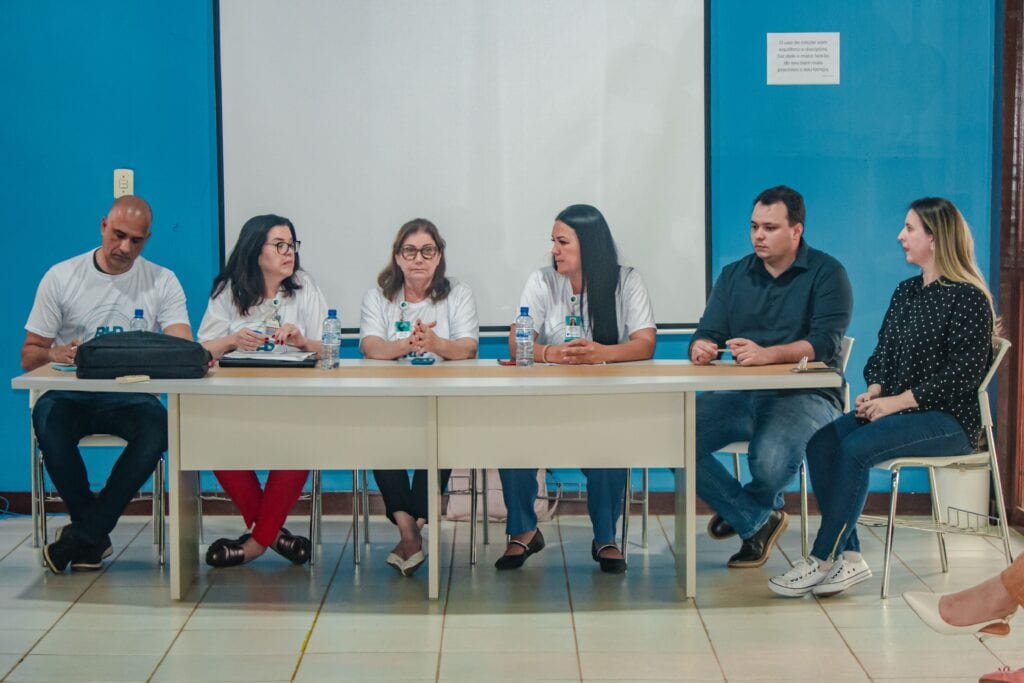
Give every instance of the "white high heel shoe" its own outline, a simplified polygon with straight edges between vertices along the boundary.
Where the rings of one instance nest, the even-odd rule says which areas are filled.
[[[1010,629],[1008,621],[1014,616],[1015,612],[1003,617],[963,626],[957,626],[950,624],[943,619],[939,611],[939,601],[944,595],[926,592],[904,592],[903,598],[921,620],[936,632],[946,635],[955,635],[1002,636],[1008,635]]]

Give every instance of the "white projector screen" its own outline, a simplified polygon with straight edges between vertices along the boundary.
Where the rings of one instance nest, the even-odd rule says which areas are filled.
[[[607,218],[624,264],[636,266],[646,281],[659,325],[697,322],[706,298],[704,0],[435,0],[305,0],[219,0],[219,44],[224,246],[229,254],[246,219],[273,212],[291,218],[303,243],[301,260],[349,328],[358,326],[361,299],[389,258],[391,242],[401,223],[419,216],[433,221],[446,239],[448,274],[467,283],[475,293],[482,327],[510,324],[528,273],[549,263],[550,232],[555,214],[572,203],[595,204]]]

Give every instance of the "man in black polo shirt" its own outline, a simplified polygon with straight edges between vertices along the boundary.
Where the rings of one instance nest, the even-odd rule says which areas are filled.
[[[844,268],[836,259],[807,245],[803,238],[805,210],[802,196],[790,187],[780,186],[765,190],[755,199],[750,227],[754,253],[726,266],[715,284],[689,349],[690,360],[699,365],[709,364],[727,349],[739,365],[751,366],[799,362],[802,358],[837,365],[842,338],[852,316],[852,291]],[[738,533],[743,540],[740,551],[729,558],[729,567],[755,567],[763,565],[789,520],[783,508],[783,490],[794,477],[804,456],[807,442],[817,430],[840,415],[840,389],[707,392],[698,397],[696,421],[697,492],[715,511],[707,530],[713,538],[724,539]],[[743,486],[712,453],[731,442],[749,440],[748,462],[753,481]]]

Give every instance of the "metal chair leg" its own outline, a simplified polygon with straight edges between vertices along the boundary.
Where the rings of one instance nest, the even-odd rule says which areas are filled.
[[[996,455],[994,450],[990,450],[990,472],[991,472],[1000,530],[1007,562],[1008,565],[1013,562],[1013,558],[1009,541],[1009,533],[1008,524],[1006,516],[1006,508],[1001,481],[1001,477],[996,462]],[[988,433],[989,445],[994,443],[992,433]]]
[[[931,491],[931,501],[933,522],[939,524],[943,522],[942,515],[942,508],[935,475],[935,469],[929,466],[928,471],[929,484]],[[941,567],[943,573],[948,573],[948,559],[944,535],[940,532],[936,534],[939,551]]]
[[[623,507],[622,512],[622,535],[621,550],[624,560],[627,556],[629,519],[631,492],[632,485],[631,480],[631,470],[626,468],[626,484],[624,488],[623,499],[622,503]]]
[[[310,526],[309,537],[311,542],[310,557],[309,562],[310,566],[315,565],[317,558],[317,550],[320,543],[320,513],[319,509],[320,501],[320,470],[312,470],[311,475],[310,512]]]
[[[197,505],[197,514],[200,545],[205,544],[205,539],[203,519],[202,479],[200,470],[195,472],[197,483],[196,489],[197,493],[196,501]]]
[[[362,485],[361,500],[363,519],[363,539],[366,544],[370,543],[369,497],[368,474],[368,470],[361,470],[361,483]]]
[[[891,479],[890,507],[886,533],[884,552],[883,575],[881,590],[881,598],[886,599],[888,595],[890,572],[890,565],[893,541],[894,523],[896,512],[899,480],[900,476],[900,471],[898,466],[892,470]]]
[[[739,481],[741,481],[741,460],[740,453],[735,452],[731,455],[733,455],[733,462],[735,478]]]
[[[799,467],[800,503],[801,525],[802,556],[806,558],[810,555],[809,542],[809,525],[807,471],[806,460],[801,460]]]
[[[323,512],[322,472],[319,469],[314,472],[313,486],[315,487],[313,491],[315,506],[316,525],[315,536],[315,544],[322,544]]]
[[[44,544],[42,524],[41,517],[46,514],[43,505],[44,490],[43,485],[43,466],[38,446],[33,433],[31,440],[32,449],[31,454],[31,486],[32,490],[31,511],[33,530],[33,547],[37,548]]]
[[[158,552],[158,562],[161,567],[165,564],[166,513],[166,507],[164,499],[166,468],[166,459],[162,456],[159,460],[154,474],[153,513],[154,536]]]
[[[470,559],[471,565],[475,565],[477,561],[476,526],[477,518],[477,469],[473,468],[470,471],[470,525],[469,529],[470,533]]]
[[[45,506],[46,500],[44,455],[40,452],[39,457],[39,488],[40,492],[39,507],[39,520],[41,540],[41,544],[44,546],[48,544],[48,523]]]
[[[483,543],[485,546],[489,545],[489,530],[488,481],[488,474],[485,467],[482,471],[482,501],[483,513],[482,518],[483,530],[482,528]]]
[[[648,549],[649,503],[650,488],[649,485],[649,472],[648,468],[643,468],[642,473],[642,525],[641,544],[644,549]]]
[[[361,555],[359,537],[359,507],[358,484],[358,470],[352,470],[352,526],[353,548],[353,561],[355,565],[359,565],[361,561]]]

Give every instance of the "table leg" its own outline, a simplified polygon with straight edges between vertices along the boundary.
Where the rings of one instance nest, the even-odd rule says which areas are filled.
[[[696,522],[695,518],[696,498],[695,476],[696,462],[695,431],[695,418],[696,396],[694,392],[688,392],[684,395],[683,434],[684,447],[683,454],[683,468],[676,468],[675,485],[675,541],[677,580],[679,590],[685,598],[694,598],[696,594]]]
[[[199,518],[197,512],[198,472],[184,471],[180,468],[179,394],[167,394],[168,422],[168,442],[167,479],[170,507],[170,548],[171,596],[175,601],[183,599],[197,576],[198,568],[198,528]]]
[[[441,531],[439,478],[437,444],[437,398],[431,396],[428,400],[427,415],[428,420],[427,439],[427,460],[428,520],[429,524],[428,535],[428,596],[430,600],[439,600],[440,568],[441,561],[440,554],[440,539]]]

